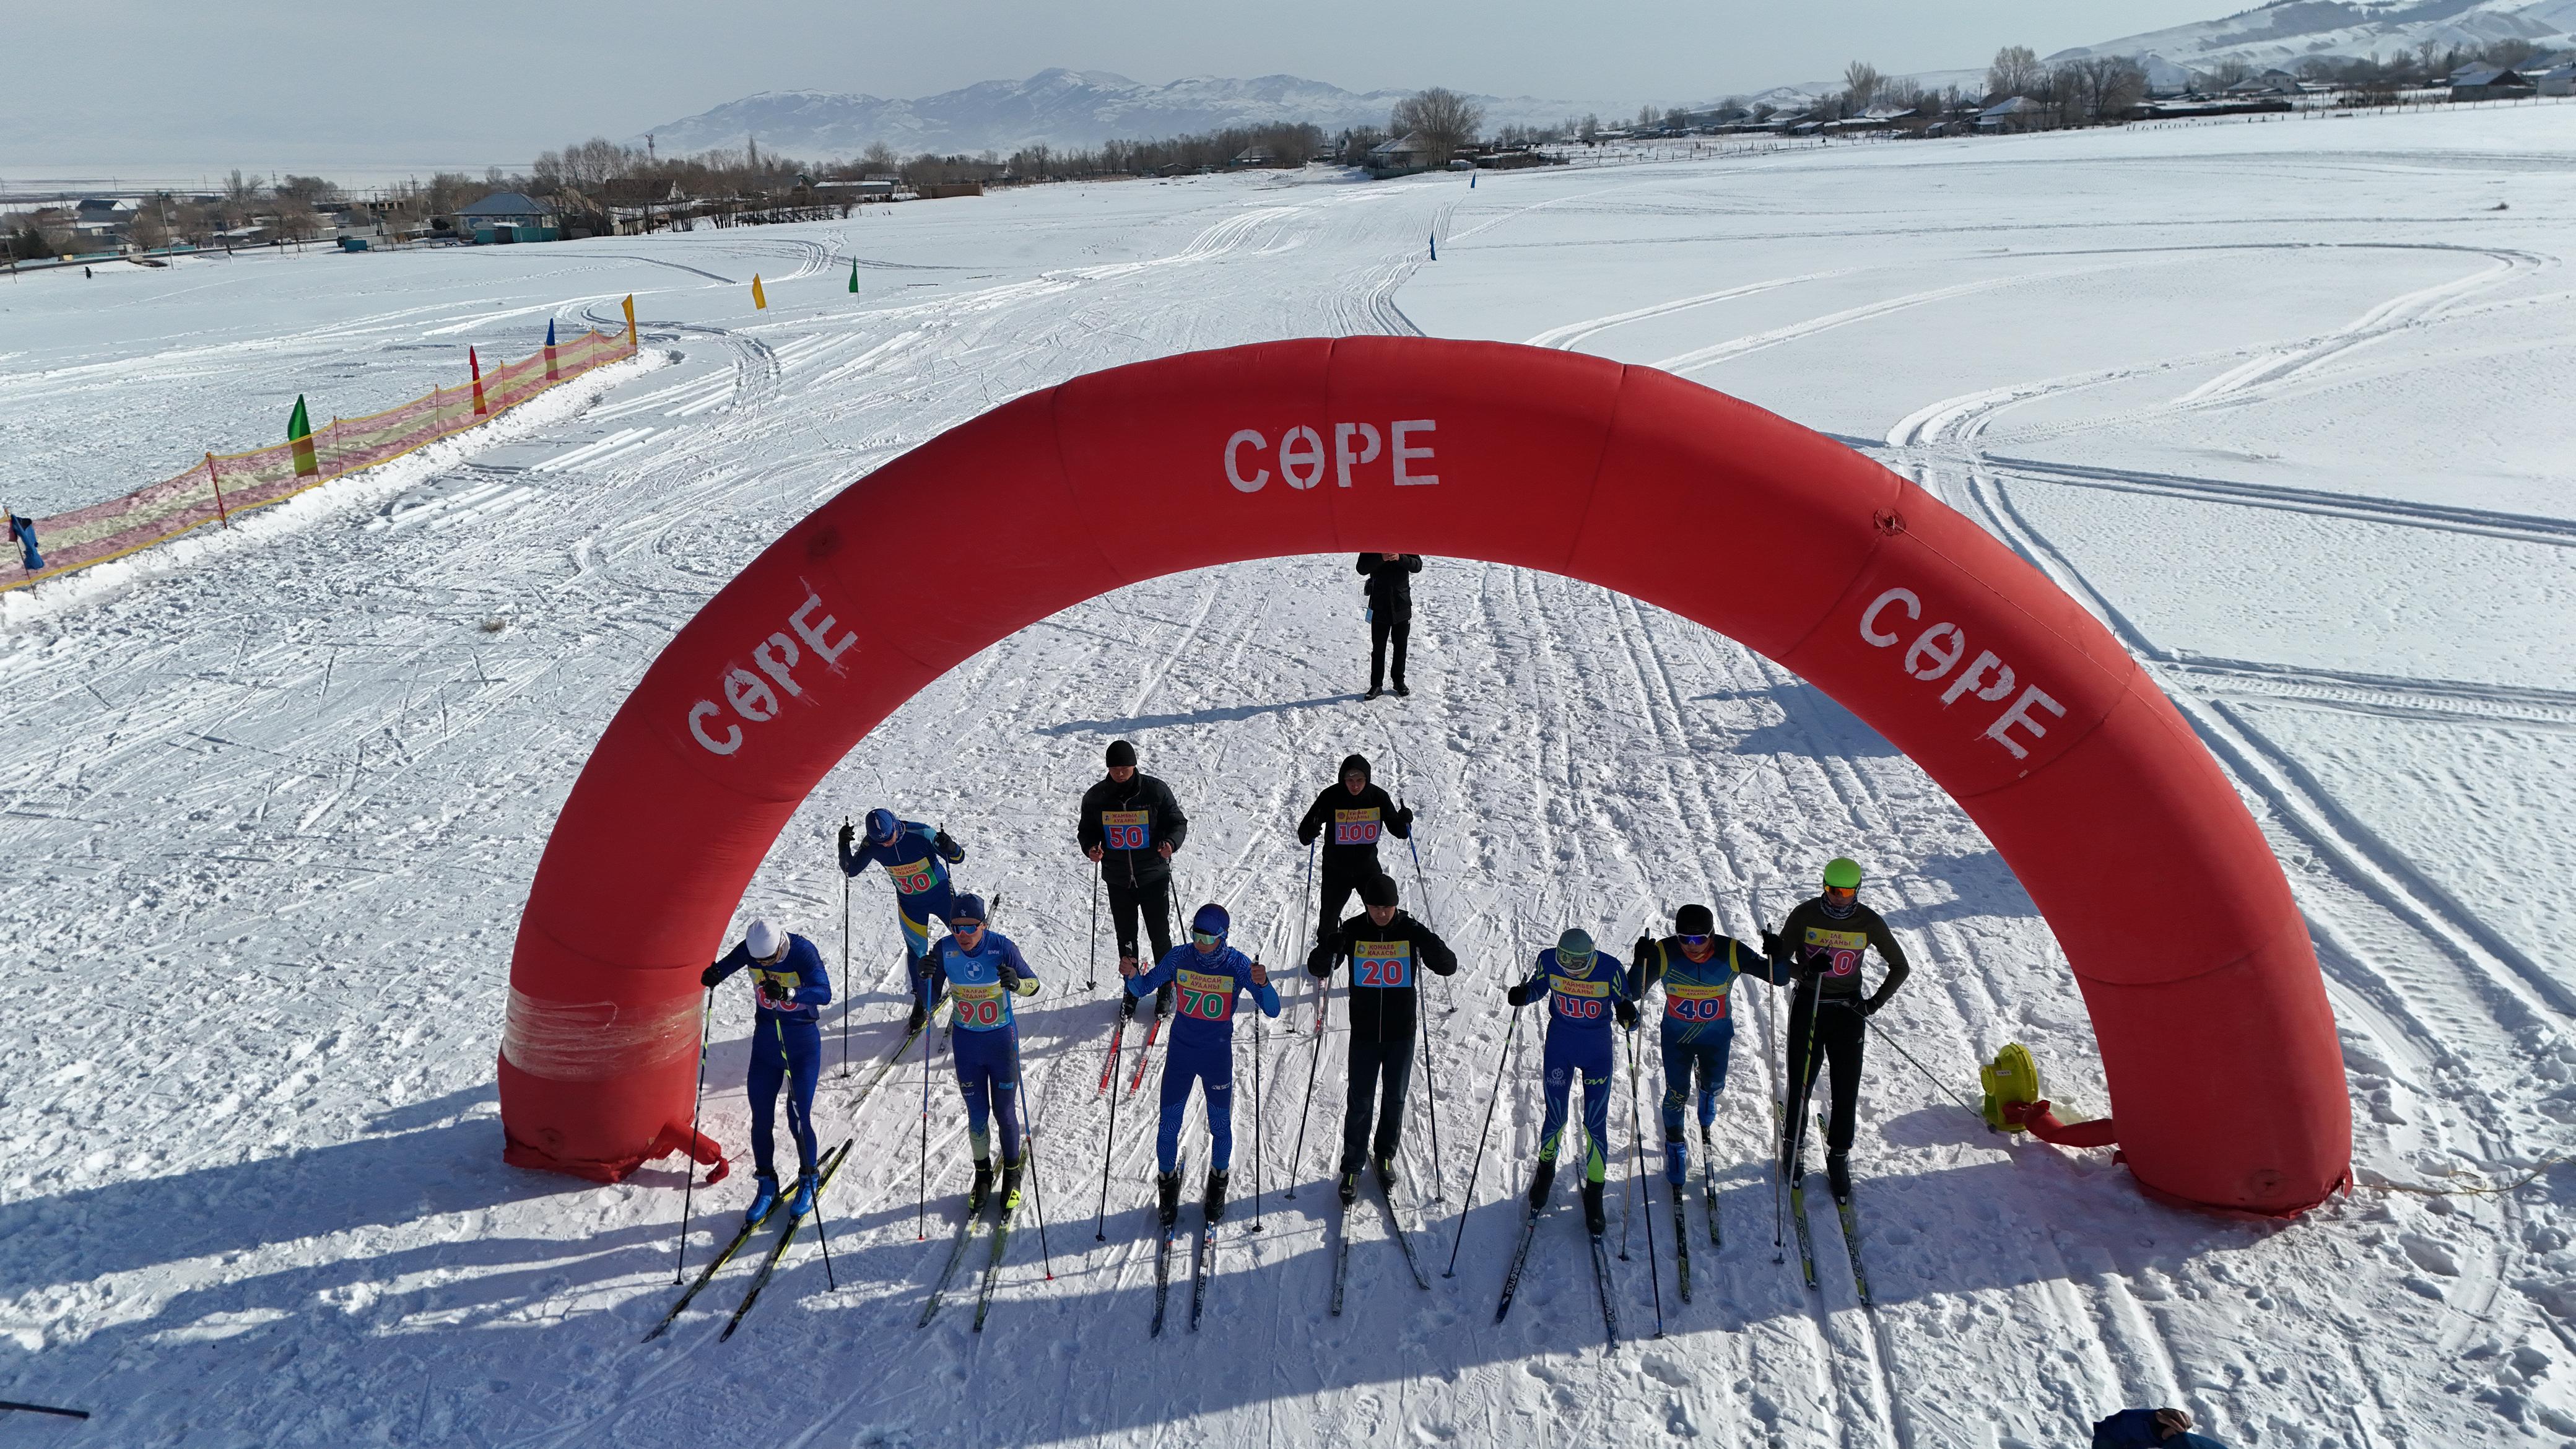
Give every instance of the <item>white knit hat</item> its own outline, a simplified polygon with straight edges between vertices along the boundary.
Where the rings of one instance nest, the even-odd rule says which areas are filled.
[[[765,918],[753,920],[748,926],[746,940],[749,954],[755,958],[765,960],[777,954],[784,943],[784,936],[774,924]]]

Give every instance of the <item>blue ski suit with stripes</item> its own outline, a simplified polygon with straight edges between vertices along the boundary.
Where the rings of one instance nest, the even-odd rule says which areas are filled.
[[[1553,946],[1538,953],[1536,974],[1520,986],[1524,1001],[1546,997],[1551,1007],[1544,1053],[1546,1111],[1539,1152],[1541,1161],[1555,1162],[1568,1119],[1573,1082],[1579,1074],[1583,1087],[1587,1182],[1605,1181],[1616,1001],[1633,998],[1628,972],[1611,957],[1596,950],[1579,963],[1566,964]]]
[[[814,1172],[818,1149],[810,1115],[821,1066],[819,1008],[832,1000],[832,985],[816,946],[807,938],[790,933],[784,955],[774,963],[755,959],[743,942],[714,964],[705,981],[711,986],[748,967],[755,986],[756,1015],[748,1062],[747,1084],[751,1113],[750,1133],[756,1174],[775,1179],[773,1135],[777,1100],[782,1084],[788,1087],[788,1127],[797,1149],[800,1172]]]
[[[840,856],[844,874],[855,877],[872,865],[882,866],[895,887],[907,954],[907,968],[913,1000],[925,1013],[935,1008],[942,993],[941,981],[928,965],[934,922],[944,922],[952,905],[952,885],[948,866],[964,860],[964,850],[952,842],[944,852],[936,845],[940,832],[931,825],[904,820],[890,843],[859,840]]]
[[[1693,961],[1679,937],[1639,938],[1632,959],[1632,975],[1639,1002],[1659,982],[1665,989],[1660,1045],[1665,1083],[1661,1115],[1668,1181],[1678,1186],[1687,1180],[1687,1141],[1683,1116],[1695,1074],[1698,1081],[1698,1122],[1704,1134],[1715,1118],[1717,1095],[1726,1080],[1733,1030],[1731,987],[1739,973],[1780,983],[1794,974],[1775,965],[1754,948],[1723,935],[1710,936],[1706,961]]]
[[[969,1116],[969,1135],[975,1161],[988,1163],[991,1123],[998,1116],[1004,1163],[1011,1166],[1020,1163],[1022,1129],[1018,1106],[1020,1058],[1013,997],[1035,995],[1039,985],[1018,948],[1009,938],[986,928],[971,949],[954,933],[941,939],[932,950],[928,963],[945,979],[953,1005],[952,1058]],[[1007,989],[1000,974],[1007,964],[1015,980]]]
[[[1240,993],[1250,991],[1263,1014],[1276,1019],[1282,1007],[1275,986],[1252,982],[1253,961],[1225,943],[1204,951],[1195,940],[1176,945],[1155,967],[1126,980],[1125,989],[1140,1001],[1151,997],[1168,982],[1177,986],[1178,996],[1161,1088],[1157,1155],[1160,1172],[1176,1172],[1179,1142],[1192,1084],[1203,1085],[1212,1146],[1211,1170],[1229,1170],[1232,1146],[1231,1110],[1233,1018]]]

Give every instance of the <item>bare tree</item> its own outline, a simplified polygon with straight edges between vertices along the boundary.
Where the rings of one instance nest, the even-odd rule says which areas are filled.
[[[870,144],[861,155],[858,164],[864,173],[881,175],[893,173],[900,164],[900,157],[882,140]]]
[[[1428,163],[1434,167],[1443,167],[1460,150],[1476,141],[1484,118],[1482,108],[1460,94],[1435,86],[1397,103],[1391,117],[1391,129],[1400,135],[1408,132],[1418,134],[1426,148]]]
[[[275,220],[276,235],[285,239],[300,242],[310,239],[319,233],[321,223],[319,215],[309,203],[295,198],[281,198],[277,208]]]
[[[2195,74],[2206,89],[2222,90],[2252,77],[2254,71],[2246,61],[2231,58],[2217,62],[2206,71]]]
[[[1847,65],[1845,79],[1850,108],[1855,112],[1866,109],[1877,95],[1885,81],[1876,68],[1868,62],[1854,60]]]
[[[147,251],[156,250],[168,246],[170,239],[170,230],[162,215],[165,198],[155,196],[146,200],[127,228],[127,240],[137,248]]]
[[[2030,95],[2044,84],[2046,74],[2033,50],[2026,46],[2008,46],[1997,50],[1986,76],[1988,98],[1998,100],[2015,95]]]
[[[2128,56],[2093,56],[2059,66],[2054,76],[2063,116],[2067,124],[2117,120],[2146,97],[2147,77],[2143,65]]]
[[[291,198],[311,206],[338,199],[341,193],[337,185],[322,177],[288,174],[280,180],[274,188],[275,194],[282,198]]]

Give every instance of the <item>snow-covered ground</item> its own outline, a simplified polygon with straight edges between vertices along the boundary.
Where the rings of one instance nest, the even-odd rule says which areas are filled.
[[[88,1426],[0,1415],[0,1444],[1758,1443],[2049,1446],[2121,1404],[2181,1402],[2238,1445],[2518,1444],[2576,1439],[2576,1271],[2562,1166],[2505,1195],[2425,1195],[2515,1178],[2564,1150],[2576,1107],[2570,766],[2576,766],[2576,501],[2567,484],[2576,108],[1914,145],[1375,185],[1244,176],[1070,187],[896,208],[837,223],[508,249],[186,262],[168,271],[31,276],[0,291],[0,499],[40,515],[275,435],[293,394],[353,414],[456,378],[467,343],[518,356],[557,320],[605,324],[633,291],[648,352],[459,447],[0,604],[0,1050],[0,1396],[93,1408]],[[2244,1225],[2150,1205],[2108,1157],[1992,1138],[1891,1051],[1872,1054],[1856,1165],[1875,1310],[1858,1306],[1830,1215],[1819,1216],[1820,1294],[1772,1259],[1766,1096],[1780,1077],[1771,1018],[1748,1002],[1718,1129],[1724,1248],[1692,1207],[1696,1302],[1664,1271],[1659,1342],[1642,1215],[1616,1268],[1627,1344],[1607,1356],[1573,1214],[1549,1221],[1511,1319],[1491,1319],[1539,1117],[1535,1036],[1521,1034],[1473,1199],[1466,1175],[1507,1020],[1499,983],[1568,923],[1617,942],[1689,898],[1741,935],[1783,911],[1830,854],[1858,854],[1917,971],[1880,1023],[1957,1092],[2002,1042],[2028,1042],[2061,1103],[2104,1109],[2083,1006],[2030,902],[1959,810],[1867,728],[1793,677],[1690,623],[1565,579],[1444,559],[1419,579],[1413,699],[1360,704],[1366,645],[1345,557],[1238,565],[1121,590],[999,644],[923,693],[838,768],[779,843],[746,902],[843,951],[832,829],[878,802],[948,826],[1049,986],[1023,1019],[1053,1278],[1026,1217],[984,1335],[957,1309],[914,1329],[966,1176],[954,1091],[933,1080],[926,1236],[917,1237],[918,1067],[848,1115],[849,1081],[824,1084],[823,1133],[860,1142],[830,1199],[835,1290],[801,1249],[732,1342],[708,1313],[639,1345],[671,1295],[677,1164],[608,1188],[503,1168],[491,1081],[510,939],[547,828],[599,728],[663,643],[755,550],[851,478],[988,406],[1084,370],[1271,336],[1410,330],[1560,345],[1668,367],[1865,446],[1993,529],[2105,615],[2204,732],[2273,836],[2312,923],[2345,1036],[2363,1188],[2289,1226]],[[1296,812],[1351,749],[1420,808],[1429,915],[1469,962],[1432,996],[1440,1142],[1417,1095],[1407,1166],[1446,1190],[1422,1243],[1443,1261],[1466,1208],[1458,1275],[1414,1288],[1372,1208],[1355,1211],[1352,1305],[1329,1317],[1327,1147],[1341,1116],[1337,1038],[1295,1163],[1311,1004],[1262,1036],[1260,1110],[1238,1112],[1238,1183],[1265,1161],[1260,1232],[1245,1190],[1203,1333],[1150,1341],[1149,1093],[1123,1104],[1100,1231],[1108,988],[1086,993],[1088,882],[1071,851],[1072,799],[1123,735],[1194,816],[1180,879],[1279,961],[1298,935]],[[888,889],[858,882],[850,1050],[863,1063],[892,1046],[901,1013]],[[883,543],[891,601],[987,566],[968,515],[938,535]],[[740,1148],[748,1003],[723,995],[710,1071],[710,1130]],[[745,1198],[741,1174],[700,1197],[693,1263]]]

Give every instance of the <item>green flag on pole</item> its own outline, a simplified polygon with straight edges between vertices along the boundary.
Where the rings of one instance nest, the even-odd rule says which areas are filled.
[[[852,265],[848,285],[848,292],[855,294],[859,291],[858,272],[858,264],[854,258]]]
[[[295,475],[301,477],[318,475],[318,466],[304,397],[299,394],[289,421],[288,430]]]

